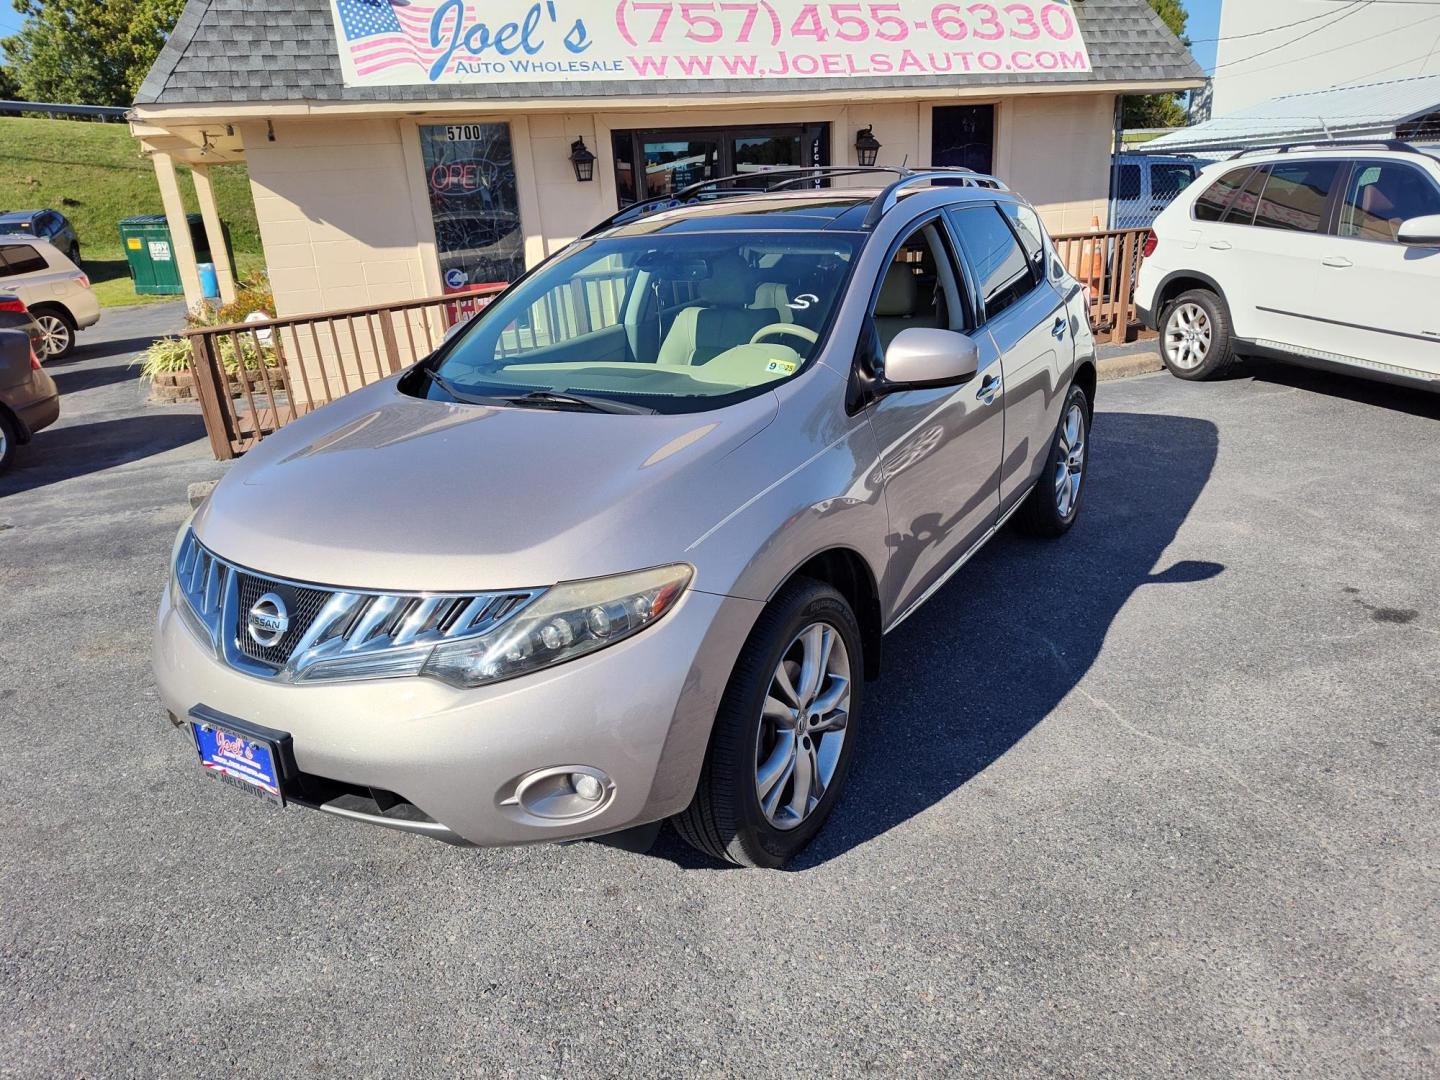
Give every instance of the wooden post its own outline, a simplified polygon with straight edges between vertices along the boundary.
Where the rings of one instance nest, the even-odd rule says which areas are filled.
[[[1133,280],[1134,262],[1133,258],[1135,235],[1129,232],[1119,234],[1118,241],[1121,248],[1119,278],[1114,291],[1116,299],[1114,310],[1114,322],[1111,333],[1111,343],[1124,344],[1128,337],[1131,303],[1133,296]]]
[[[191,366],[198,400],[213,452],[217,460],[231,460],[236,456],[227,420],[228,412],[223,403],[228,396],[228,385],[214,355],[210,337],[202,334],[191,336],[192,351]]]
[[[192,165],[193,178],[212,261],[216,269],[221,301],[226,304],[234,302],[236,295],[236,284],[234,271],[225,242],[210,175],[210,166]]]
[[[394,312],[389,309],[381,309],[377,314],[380,323],[382,343],[387,365],[391,374],[397,373],[401,367],[398,345],[393,319]]]
[[[203,302],[203,292],[199,277],[197,259],[190,231],[189,221],[179,187],[173,158],[164,152],[154,152],[152,159],[171,236],[171,253],[178,267],[187,307],[192,310]]]

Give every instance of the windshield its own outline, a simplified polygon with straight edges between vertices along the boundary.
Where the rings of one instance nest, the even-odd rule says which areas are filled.
[[[429,382],[428,395],[524,402],[551,407],[605,402],[625,406],[625,411],[686,412],[712,408],[753,395],[796,374],[819,351],[859,248],[859,237],[770,232],[647,236],[601,239],[583,245],[542,269],[486,310],[452,347]]]

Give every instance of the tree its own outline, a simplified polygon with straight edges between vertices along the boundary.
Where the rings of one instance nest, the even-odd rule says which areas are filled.
[[[19,84],[8,66],[0,66],[0,100],[15,100],[19,98],[20,90]]]
[[[184,7],[185,0],[12,0],[13,7],[27,18],[18,33],[0,41],[5,70],[9,72],[20,96],[26,100],[114,106],[129,106]]]
[[[1123,125],[1126,129],[1172,127],[1182,126],[1188,117],[1180,101],[1181,94],[1172,94],[1125,97],[1123,107]],[[1151,6],[1181,42],[1188,47],[1191,42],[1186,34],[1189,16],[1183,0],[1148,0]]]

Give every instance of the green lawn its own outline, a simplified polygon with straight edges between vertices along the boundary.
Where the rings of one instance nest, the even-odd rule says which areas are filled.
[[[151,163],[139,153],[139,145],[124,124],[0,117],[0,210],[52,208],[64,213],[75,225],[82,247],[85,268],[104,307],[170,300],[175,297],[139,297],[133,292],[117,223],[127,217],[164,212]],[[221,218],[229,225],[240,277],[257,274],[264,266],[247,173],[243,165],[217,166],[212,172]],[[198,211],[189,169],[179,168],[181,186],[189,210]]]

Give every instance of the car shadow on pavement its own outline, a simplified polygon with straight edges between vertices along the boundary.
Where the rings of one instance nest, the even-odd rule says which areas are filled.
[[[69,369],[46,363],[46,372],[50,374],[62,396],[103,386],[129,381],[138,382],[138,371],[127,360],[112,365]]]
[[[1293,388],[1430,419],[1440,420],[1440,394],[1385,383],[1363,377],[1317,370],[1283,362],[1264,359],[1250,359],[1236,369],[1237,376],[1248,375],[1256,381]]]
[[[867,685],[863,727],[847,790],[817,839],[791,863],[790,870],[803,871],[836,858],[923,813],[968,783],[1043,722],[1093,666],[1115,617],[1138,590],[1206,581],[1225,570],[1211,561],[1159,565],[1207,483],[1218,455],[1218,429],[1209,421],[1166,415],[1102,413],[1096,417],[1089,485],[1081,518],[1069,535],[1056,542],[1032,541],[1006,529],[919,612],[884,640],[883,677]],[[717,864],[689,850],[667,829],[653,852],[687,867],[712,868]]]
[[[55,427],[39,432],[30,444],[20,447],[15,464],[10,471],[0,476],[0,498],[32,490],[154,456],[206,437],[204,423],[198,413],[157,413],[152,415],[132,417]]]

